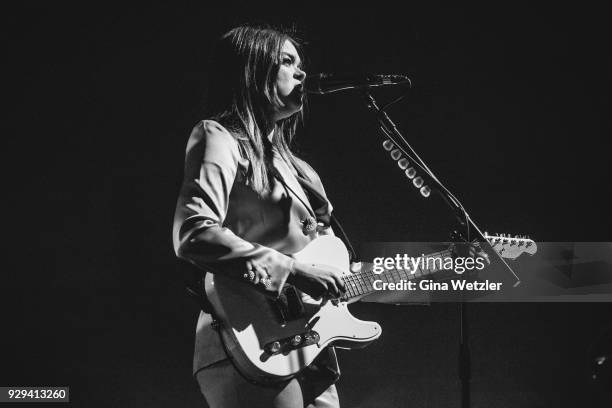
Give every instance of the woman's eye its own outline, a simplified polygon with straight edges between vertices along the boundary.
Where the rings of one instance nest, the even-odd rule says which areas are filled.
[[[286,65],[291,65],[292,63],[292,59],[290,58],[283,58],[282,61],[283,64]]]

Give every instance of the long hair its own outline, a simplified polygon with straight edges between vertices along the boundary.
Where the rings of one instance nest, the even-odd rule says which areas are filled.
[[[270,186],[272,147],[276,147],[281,156],[295,167],[299,168],[295,157],[289,147],[294,136],[298,125],[303,119],[303,111],[274,123],[269,123],[271,110],[282,105],[275,84],[281,61],[281,50],[286,40],[291,41],[303,61],[300,43],[287,33],[268,27],[247,25],[234,28],[222,36],[216,44],[209,73],[209,83],[205,103],[205,115],[217,121],[227,128],[236,138],[242,155],[250,161],[250,168],[246,181],[257,194],[262,194],[269,190]],[[273,137],[269,140],[265,132],[274,129]]]

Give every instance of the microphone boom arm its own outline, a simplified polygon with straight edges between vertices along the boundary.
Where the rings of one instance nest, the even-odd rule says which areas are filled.
[[[374,98],[367,88],[364,88],[363,93],[366,101],[366,105],[371,112],[374,113],[380,125],[382,132],[408,157],[412,160],[412,163],[428,176],[433,188],[449,207],[457,219],[460,226],[464,228],[466,232],[466,238],[470,241],[470,231],[474,231],[478,241],[483,242],[488,246],[488,253],[493,253],[494,255],[516,279],[515,287],[520,284],[520,279],[499,253],[495,250],[460,202],[439,180],[411,146],[385,111],[379,108]]]

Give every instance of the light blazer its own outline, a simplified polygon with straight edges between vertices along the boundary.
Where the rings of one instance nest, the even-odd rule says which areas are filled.
[[[255,193],[246,183],[246,176],[249,170],[249,161],[240,155],[237,141],[225,128],[215,121],[205,120],[196,125],[188,140],[185,159],[184,178],[177,204],[173,227],[173,244],[176,255],[207,271],[233,274],[238,277],[247,272],[246,264],[248,260],[265,268],[272,277],[272,291],[278,291],[287,279],[291,262],[289,255],[299,251],[315,238],[318,232],[304,233],[303,222],[312,212],[323,226],[318,233],[333,233],[329,227],[329,219],[332,209],[317,173],[301,160],[299,173],[275,151],[273,164],[293,192],[288,190],[283,184],[275,180],[269,193],[262,196]],[[194,359],[194,372],[213,363],[226,358],[218,335],[211,327],[211,316],[201,311],[197,324]],[[307,196],[302,185],[312,193]],[[300,195],[301,201],[293,193]]]

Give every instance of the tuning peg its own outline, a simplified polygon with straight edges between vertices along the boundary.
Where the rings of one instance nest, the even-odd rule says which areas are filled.
[[[394,147],[395,146],[392,141],[388,139],[384,141],[382,145],[385,150],[387,151],[391,151]]]
[[[420,188],[423,184],[424,183],[423,179],[419,176],[413,179],[413,183],[415,187]]]
[[[393,149],[390,154],[393,159],[396,160],[400,159],[401,155],[402,155],[400,150],[398,149]]]
[[[431,190],[428,186],[423,186],[420,190],[420,191],[424,198],[425,196],[426,198],[430,196]]]
[[[405,170],[409,165],[409,161],[405,158],[403,158],[398,161],[398,166],[403,170]]]
[[[411,167],[405,170],[405,174],[408,178],[413,179],[416,175],[417,172],[416,171],[413,167]]]

